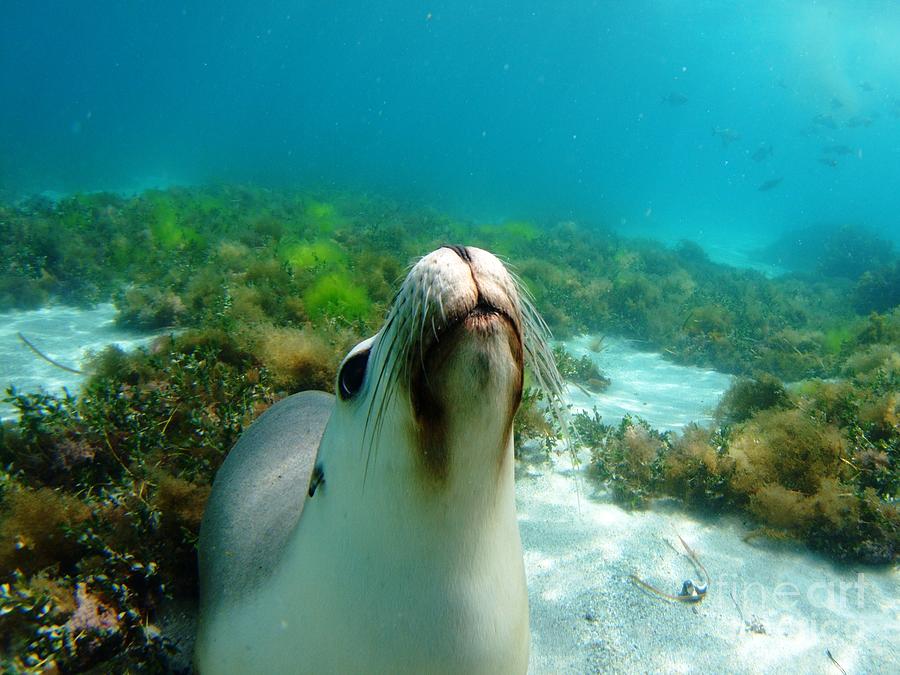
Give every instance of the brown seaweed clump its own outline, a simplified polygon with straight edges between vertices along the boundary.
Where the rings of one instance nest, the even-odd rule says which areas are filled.
[[[673,440],[662,464],[662,475],[663,489],[666,493],[681,499],[686,503],[714,508],[721,508],[729,496],[729,483],[735,471],[735,460],[727,453],[722,436],[715,431],[692,424],[686,427],[680,436]]]
[[[728,451],[736,464],[730,487],[736,500],[746,500],[747,507],[761,522],[765,528],[779,530],[806,541],[813,547],[843,559],[856,559],[874,563],[890,563],[900,552],[900,514],[891,500],[882,498],[874,485],[892,490],[883,483],[867,483],[873,476],[867,472],[881,471],[883,476],[890,475],[890,459],[887,453],[869,448],[852,452],[853,444],[865,441],[865,436],[851,430],[850,437],[833,424],[823,423],[799,409],[781,411],[765,411],[755,416],[739,430]]]
[[[668,436],[651,428],[645,420],[626,416],[616,428],[601,424],[599,415],[595,412],[593,418],[582,412],[575,418],[575,428],[580,440],[591,447],[591,471],[595,476],[609,484],[615,499],[629,508],[641,508],[647,505],[649,499],[658,494],[660,478],[660,460],[665,455],[668,445]]]
[[[340,361],[337,345],[329,344],[323,335],[308,328],[302,329],[286,327],[280,328],[269,325],[264,325],[254,329],[260,361],[269,373],[273,386],[289,393],[310,389],[330,391],[335,380],[337,365]]]
[[[3,487],[0,515],[0,577],[4,577],[16,570],[29,574],[55,564],[69,565],[76,561],[80,553],[80,547],[65,536],[64,530],[86,522],[91,516],[91,509],[79,499],[47,487],[32,489],[11,481]]]
[[[651,498],[667,495],[678,498],[691,507],[706,510],[730,507],[751,513],[760,526],[750,534],[799,540],[836,558],[880,564],[893,562],[900,553],[900,515],[895,502],[900,484],[900,411],[895,380],[879,358],[876,375],[851,381],[802,383],[790,395],[776,379],[765,377],[738,381],[726,395],[719,410],[720,419],[731,421],[717,430],[689,424],[680,434],[659,434],[640,421],[625,419],[617,429],[603,425],[598,415],[577,414],[574,419],[578,439],[592,451],[592,474],[609,484],[615,498],[628,507],[642,506]]]
[[[783,408],[791,406],[790,400],[782,382],[770,374],[763,374],[751,379],[740,379],[732,385],[724,395],[717,408],[716,415],[723,423],[728,424],[746,421],[759,411],[775,408]]]
[[[740,494],[751,495],[762,486],[774,484],[809,495],[815,493],[822,477],[841,475],[841,458],[846,452],[844,439],[836,426],[818,424],[799,409],[779,411],[762,411],[739,430],[730,444],[728,454],[736,462],[732,486]]]

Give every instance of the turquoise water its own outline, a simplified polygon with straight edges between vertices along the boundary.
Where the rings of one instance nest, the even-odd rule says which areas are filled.
[[[389,282],[405,243],[450,232],[484,232],[537,285],[539,310],[562,327],[564,345],[610,375],[610,388],[596,395],[573,382],[564,401],[574,413],[596,410],[609,425],[635,414],[675,436],[692,422],[720,424],[713,412],[735,373],[760,364],[790,374],[857,377],[852,420],[814,419],[830,433],[847,435],[840,466],[808,495],[774,481],[767,492],[726,486],[722,434],[689,449],[710,503],[723,494],[764,498],[770,516],[780,495],[804,524],[821,504],[854,555],[881,568],[831,561],[830,535],[805,543],[764,540],[751,513],[684,511],[668,496],[643,511],[624,511],[594,472],[616,464],[581,454],[546,455],[533,443],[517,465],[517,503],[531,603],[532,672],[821,672],[839,662],[850,672],[898,672],[896,529],[854,515],[896,502],[897,439],[897,339],[900,228],[896,187],[900,178],[900,3],[690,0],[347,2],[268,0],[179,3],[100,0],[89,3],[6,0],[0,7],[0,261],[0,381],[27,391],[78,389],[82,376],[54,366],[23,344],[22,333],[51,359],[79,370],[108,342],[129,349],[148,344],[152,334],[188,327],[191,307],[212,345],[255,350],[252,369],[169,344],[103,389],[62,427],[32,425],[31,447],[0,427],[0,450],[15,461],[0,472],[0,564],[27,563],[57,581],[69,600],[50,614],[37,601],[21,624],[46,640],[39,645],[0,611],[0,667],[58,659],[64,672],[109,660],[85,641],[68,655],[46,641],[59,624],[73,636],[85,634],[70,617],[82,583],[144,587],[135,570],[160,568],[159,586],[117,602],[130,643],[103,643],[130,664],[165,663],[144,641],[185,639],[174,608],[157,603],[166,582],[177,602],[196,600],[195,543],[206,489],[236,427],[295,384],[259,385],[261,372],[290,369],[270,353],[280,337],[302,346],[309,319],[331,341],[340,311],[314,316],[306,290],[327,276],[369,315],[391,296],[365,276]],[[690,570],[675,544],[682,533],[709,564],[716,587],[700,611],[665,605],[629,581],[635,574],[675,593]],[[58,511],[90,503],[101,537],[78,540],[78,555],[54,549],[88,530],[84,523],[43,527],[43,512],[26,508],[42,498]],[[21,198],[106,190],[134,194],[155,186],[234,185],[117,200],[53,202]],[[753,432],[797,451],[772,420],[808,422],[801,404],[734,433],[745,459]],[[629,234],[584,263],[584,251],[562,225],[567,220]],[[713,260],[789,278],[770,282],[712,266],[691,246],[670,255],[629,237],[698,242]],[[127,322],[150,316],[138,335],[113,325],[116,310]],[[105,516],[130,498],[134,504],[123,526]],[[87,303],[99,298],[119,303],[71,309],[57,294]],[[619,439],[639,449],[649,436],[633,428]],[[531,229],[547,225],[566,243],[556,247]],[[327,359],[310,339],[310,363]],[[247,396],[244,413],[226,392]],[[186,673],[190,641],[178,647]],[[821,584],[860,594],[837,597]],[[606,336],[579,334],[581,322]],[[16,411],[0,401],[0,421]],[[218,320],[235,330],[217,336]],[[271,330],[272,341],[249,339]]]
[[[900,179],[900,5],[884,2],[592,2],[344,2],[226,1],[212,3],[7,2],[0,28],[0,190],[8,194],[106,189],[133,190],[151,185],[228,180],[282,183],[297,181],[374,188],[486,219],[521,215],[590,218],[653,237],[756,241],[788,229],[849,221],[899,239],[894,186]]]

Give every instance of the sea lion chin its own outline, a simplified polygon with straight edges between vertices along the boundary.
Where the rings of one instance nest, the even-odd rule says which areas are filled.
[[[353,348],[342,362],[334,396],[318,392],[297,393],[272,407],[244,433],[217,475],[200,533],[201,615],[195,661],[201,672],[526,672],[529,646],[527,589],[515,511],[512,424],[521,397],[524,364],[527,358],[539,379],[561,388],[546,342],[546,330],[513,277],[491,253],[471,247],[448,246],[426,255],[414,266],[403,283],[379,333]]]

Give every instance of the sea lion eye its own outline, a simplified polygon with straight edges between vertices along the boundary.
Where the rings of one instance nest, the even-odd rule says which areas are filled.
[[[366,349],[348,358],[344,363],[339,374],[338,381],[338,389],[339,395],[342,400],[348,400],[356,395],[362,386],[365,377],[370,350]]]

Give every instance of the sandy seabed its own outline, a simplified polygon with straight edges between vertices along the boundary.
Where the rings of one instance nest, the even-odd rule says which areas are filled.
[[[702,518],[684,513],[674,502],[658,502],[647,511],[627,512],[612,503],[583,472],[564,460],[523,465],[517,477],[517,502],[530,598],[532,642],[530,672],[535,673],[841,673],[826,656],[827,649],[848,673],[900,673],[900,576],[896,569],[836,565],[799,545],[741,539],[749,529],[735,516]],[[684,579],[703,581],[678,540],[678,534],[690,545],[711,576],[707,597],[698,605],[671,603],[637,586],[629,577],[632,573],[664,592],[677,594]]]
[[[585,472],[588,456],[583,453],[576,469],[567,454],[550,460],[538,451],[525,457],[517,472],[517,504],[529,588],[532,638],[530,673],[841,673],[826,651],[849,673],[900,673],[900,575],[897,568],[837,565],[799,544],[742,539],[753,526],[736,516],[708,516],[686,513],[676,501],[660,500],[646,511],[623,511]],[[691,421],[706,422],[731,379],[714,371],[676,366],[651,353],[637,351],[624,340],[606,340],[606,349],[594,355],[587,347],[594,340],[583,336],[565,344],[575,355],[590,354],[614,382],[605,393],[593,396],[570,386],[570,400],[575,410],[597,408],[607,423],[615,423],[625,413],[639,414],[660,429],[678,429]],[[669,594],[678,594],[684,580],[704,581],[677,538],[681,535],[710,573],[709,591],[701,604],[671,603],[633,583],[630,574]]]
[[[149,343],[153,337],[117,327],[114,322],[116,311],[112,304],[102,304],[90,309],[53,305],[35,310],[0,313],[0,392],[11,385],[24,392],[44,391],[61,396],[67,388],[72,394],[77,394],[85,377],[57,367],[36,355],[19,337],[20,332],[44,354],[60,363],[76,370],[81,368],[85,358],[111,344],[126,350]],[[0,404],[0,419],[11,418],[16,414],[11,406]]]

